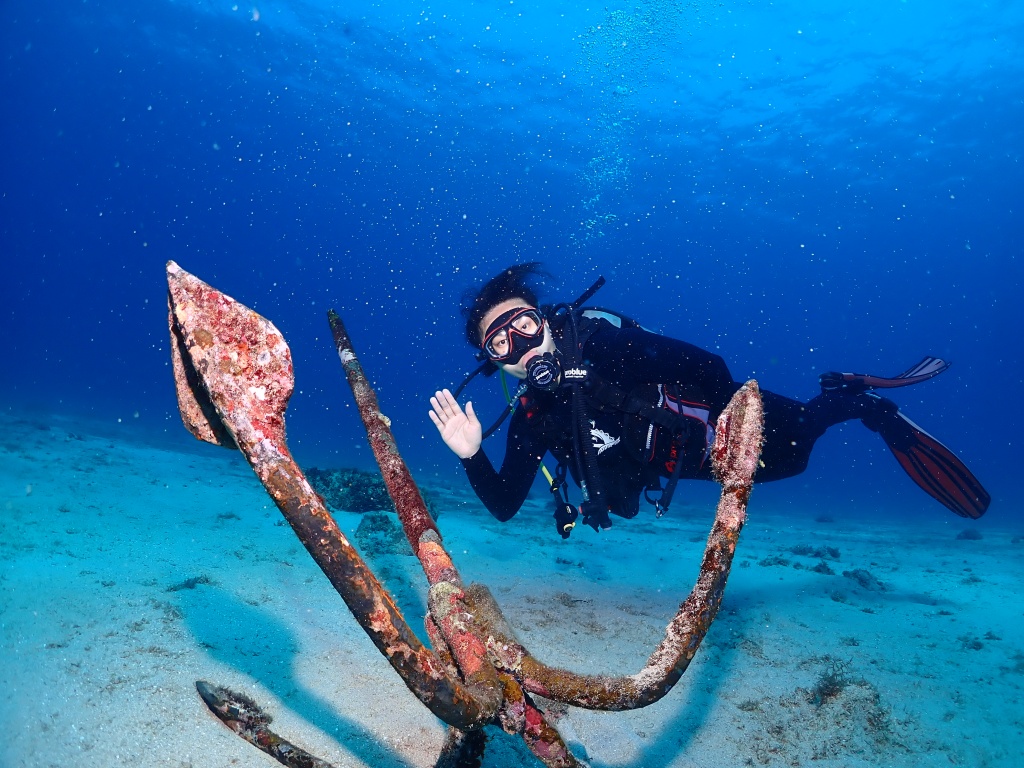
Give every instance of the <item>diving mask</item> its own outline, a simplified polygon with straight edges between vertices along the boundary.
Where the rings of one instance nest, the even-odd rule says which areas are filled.
[[[493,362],[511,366],[517,364],[528,351],[538,348],[544,341],[545,318],[540,311],[531,307],[516,307],[498,316],[490,325],[485,333],[482,347],[488,358]]]

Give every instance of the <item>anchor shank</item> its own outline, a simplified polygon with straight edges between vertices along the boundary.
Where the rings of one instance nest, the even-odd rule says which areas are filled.
[[[331,309],[328,316],[338,354],[357,404],[371,446],[407,537],[424,570],[429,583],[428,603],[430,614],[465,680],[496,713],[501,701],[501,688],[496,671],[488,658],[484,644],[472,631],[459,574],[443,544],[438,530],[427,510],[421,494],[398,450],[388,419],[380,412],[377,398],[361,367],[346,329],[339,315]]]

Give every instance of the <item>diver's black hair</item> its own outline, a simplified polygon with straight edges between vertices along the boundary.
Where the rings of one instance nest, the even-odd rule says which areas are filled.
[[[539,306],[536,292],[532,284],[552,276],[541,268],[541,262],[531,262],[523,264],[510,266],[484,284],[478,291],[468,290],[463,296],[461,313],[466,320],[466,339],[473,347],[480,348],[482,341],[479,326],[485,315],[495,306],[508,299],[520,298],[535,307]]]

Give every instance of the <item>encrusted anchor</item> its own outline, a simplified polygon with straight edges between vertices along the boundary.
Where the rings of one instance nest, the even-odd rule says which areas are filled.
[[[741,530],[763,439],[763,409],[756,381],[749,381],[738,391],[718,420],[712,460],[722,491],[696,584],[667,627],[664,637],[639,673],[617,677],[582,675],[547,665],[533,657],[518,640],[486,586],[464,585],[418,489],[398,451],[391,429],[363,372],[339,315],[328,312],[335,344],[375,456],[406,535],[429,583],[426,626],[431,648],[419,641],[391,598],[340,529],[291,456],[285,441],[284,411],[295,386],[291,355],[283,336],[271,322],[168,261],[169,323],[179,408],[186,427],[199,439],[241,451],[298,537],[372,641],[419,700],[450,727],[436,768],[479,766],[484,750],[483,726],[491,723],[520,736],[544,766],[563,768],[581,766],[534,700],[533,695],[588,709],[620,711],[645,707],[666,695],[685,672],[718,611]],[[286,766],[331,768],[325,763],[268,730],[269,718],[248,698],[199,680],[197,690],[213,712],[234,731]]]

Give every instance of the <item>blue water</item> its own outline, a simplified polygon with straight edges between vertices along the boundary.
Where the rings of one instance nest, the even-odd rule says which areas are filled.
[[[948,374],[896,397],[908,414],[960,453],[993,493],[992,517],[1021,520],[1015,495],[1022,450],[1020,314],[1024,191],[1024,4],[1011,2],[713,3],[558,3],[529,0],[448,3],[102,1],[52,4],[7,0],[0,29],[3,163],[0,197],[4,360],[0,394],[6,410],[87,417],[126,437],[190,442],[178,419],[169,365],[163,264],[170,259],[273,320],[292,345],[298,386],[289,413],[290,444],[303,464],[368,466],[371,460],[331,343],[324,312],[339,309],[411,464],[420,477],[465,482],[425,415],[430,392],[457,383],[473,364],[456,309],[462,291],[512,262],[539,259],[559,278],[545,298],[571,300],[602,273],[610,280],[597,298],[654,328],[722,353],[737,377],[757,376],[763,387],[805,400],[815,394],[818,372],[839,369],[893,375],[930,353],[952,360]],[[823,438],[806,475],[765,489],[760,499],[798,509],[846,507],[850,514],[950,516],[905,479],[879,439],[854,423]],[[475,385],[473,397],[482,413],[501,408],[500,388],[489,382]]]

